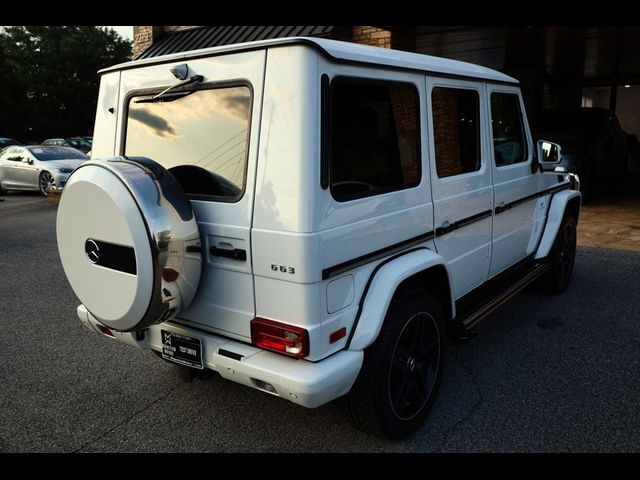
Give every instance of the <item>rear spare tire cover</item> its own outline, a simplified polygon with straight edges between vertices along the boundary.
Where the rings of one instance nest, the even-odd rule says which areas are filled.
[[[57,217],[57,243],[64,271],[75,293],[93,316],[104,325],[118,331],[135,331],[173,318],[189,306],[197,290],[201,271],[201,244],[196,220],[189,201],[181,187],[170,173],[154,161],[144,158],[119,157],[85,162],[70,175],[60,200]]]

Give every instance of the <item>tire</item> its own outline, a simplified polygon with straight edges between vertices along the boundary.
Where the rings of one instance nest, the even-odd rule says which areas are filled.
[[[409,436],[423,426],[436,397],[444,367],[446,340],[444,315],[440,304],[431,293],[417,287],[406,287],[397,292],[387,312],[383,325],[376,341],[365,349],[363,366],[353,388],[346,397],[347,405],[356,426],[366,432],[396,440]],[[421,335],[423,341],[416,341]]]
[[[567,289],[572,273],[575,260],[577,237],[577,224],[575,216],[571,214],[566,214],[558,232],[548,258],[552,267],[541,279],[540,284],[544,291],[551,294],[559,294],[563,292]]]
[[[39,181],[38,185],[40,193],[45,196],[48,196],[50,189],[56,187],[55,181],[51,173],[47,171],[40,172]]]
[[[3,196],[7,194],[7,190],[4,189],[0,183],[0,196]]]

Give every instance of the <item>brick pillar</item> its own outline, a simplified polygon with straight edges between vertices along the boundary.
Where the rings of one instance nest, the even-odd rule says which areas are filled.
[[[164,26],[133,26],[134,31],[133,54],[134,58],[150,47],[153,43],[154,39],[158,38],[164,31]]]
[[[152,45],[155,40],[166,31],[178,30],[182,27],[164,27],[160,25],[145,27],[134,25],[133,28],[133,53],[134,59]]]
[[[353,26],[353,42],[368,45],[376,46],[386,48],[391,48],[391,31],[372,26]]]

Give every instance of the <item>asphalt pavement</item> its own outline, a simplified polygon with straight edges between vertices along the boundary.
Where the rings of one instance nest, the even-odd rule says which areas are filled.
[[[184,381],[175,367],[146,352],[98,336],[83,329],[74,312],[78,301],[68,284],[58,257],[55,235],[56,206],[36,195],[9,194],[0,206],[0,452],[284,452],[296,451],[371,452],[607,452],[640,451],[640,253],[594,248],[579,248],[571,287],[564,295],[548,297],[529,288],[479,325],[477,338],[465,344],[451,346],[441,391],[425,428],[407,441],[389,442],[355,430],[340,399],[313,411],[215,376],[208,380]]]

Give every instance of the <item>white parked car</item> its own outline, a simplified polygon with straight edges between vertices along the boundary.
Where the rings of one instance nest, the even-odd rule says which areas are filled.
[[[496,71],[456,61],[329,40],[290,38],[219,47],[130,62],[102,71],[92,159],[73,171],[61,199],[57,221],[58,250],[69,282],[82,303],[77,311],[82,323],[96,333],[139,348],[152,349],[167,360],[194,370],[211,369],[228,379],[310,408],[346,395],[357,426],[394,439],[406,436],[423,426],[441,380],[448,336],[464,336],[481,319],[535,279],[555,293],[566,289],[573,267],[581,196],[568,174],[543,172],[539,163],[558,161],[559,147],[546,141],[534,146],[517,80]]]
[[[43,195],[47,195],[52,190],[63,188],[71,172],[89,157],[75,148],[54,146],[38,146],[13,146],[5,148],[0,153],[0,193],[10,190],[39,190]]]

